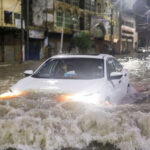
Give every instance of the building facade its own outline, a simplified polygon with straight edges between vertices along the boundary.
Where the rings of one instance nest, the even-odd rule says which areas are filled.
[[[20,42],[20,37],[21,31],[20,33],[21,23],[21,1],[19,0],[0,0],[0,37],[0,61],[15,61],[20,59],[21,55],[20,51],[21,47]]]
[[[119,38],[118,17],[118,10],[113,7],[112,3],[108,0],[44,0],[46,1],[40,0],[32,0],[32,7],[30,11],[32,14],[31,22],[29,29],[29,33],[32,32],[34,36],[29,36],[30,42],[33,46],[33,40],[36,43],[41,43],[40,48],[37,53],[38,57],[41,58],[55,54],[59,54],[61,47],[61,40],[63,35],[63,45],[62,52],[70,52],[71,48],[71,39],[79,33],[84,32],[90,36],[93,41],[93,52],[99,53],[104,52],[108,53],[110,48],[112,45],[116,46]],[[34,49],[32,45],[28,53],[30,54],[31,48]],[[37,34],[42,36],[38,37],[37,38]],[[47,46],[49,47],[47,50]]]
[[[121,25],[121,46],[120,50],[122,53],[133,52],[137,49],[138,43],[138,35],[136,29],[136,20],[134,14],[132,12],[128,11],[129,12],[125,12],[122,14]]]
[[[120,29],[119,10],[108,0],[21,0],[1,0],[0,25],[0,61],[14,61],[23,59],[26,60],[36,60],[50,56],[56,54],[63,52],[69,53],[73,48],[71,43],[72,37],[77,36],[80,32],[84,32],[90,36],[93,41],[93,46],[89,53],[109,53],[120,52]],[[21,27],[21,11],[22,13],[22,23],[24,33],[22,36]],[[21,10],[21,8],[21,1],[23,6]],[[24,41],[21,40],[21,34]]]

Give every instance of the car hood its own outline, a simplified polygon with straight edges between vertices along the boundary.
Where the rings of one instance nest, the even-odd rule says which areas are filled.
[[[85,80],[81,80],[65,79],[42,79],[30,77],[28,77],[21,80],[17,83],[11,88],[12,92],[13,90],[20,91],[37,91],[39,90],[44,91],[42,90],[46,91],[46,90],[50,92],[68,93],[74,93],[86,91],[90,92],[95,91],[97,91],[101,89],[104,89],[106,83],[104,78],[100,79]]]

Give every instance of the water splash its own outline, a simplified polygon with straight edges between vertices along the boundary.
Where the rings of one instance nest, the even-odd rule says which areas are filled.
[[[129,69],[131,81],[133,88],[127,97],[118,106],[106,107],[99,107],[94,105],[78,103],[57,103],[50,94],[40,93],[34,93],[11,101],[7,107],[6,102],[2,101],[0,103],[0,149],[15,148],[19,150],[48,150],[61,149],[65,150],[78,149],[86,150],[97,149],[103,149],[114,150],[118,149],[123,150],[149,150],[150,144],[150,99],[149,72],[150,68],[149,61],[149,56],[145,59],[129,58],[119,59],[125,67]],[[9,84],[12,84],[22,76],[17,76],[19,77],[14,76],[14,80],[8,80]]]

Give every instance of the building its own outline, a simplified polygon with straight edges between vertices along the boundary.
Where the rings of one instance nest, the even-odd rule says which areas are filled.
[[[19,0],[0,0],[0,37],[0,61],[14,61],[19,60],[21,56],[21,51],[20,53],[21,48],[20,41],[21,29],[20,31],[21,25],[21,1]]]
[[[72,47],[71,41],[73,37],[78,35],[80,32],[84,32],[89,35],[93,41],[93,46],[89,53],[124,53],[131,50],[133,51],[137,45],[137,36],[135,18],[133,14],[129,11],[124,11],[120,14],[120,8],[117,8],[111,0],[12,0],[0,0],[1,4],[0,19],[0,61],[16,61],[24,59],[25,60],[36,60],[60,53],[65,52],[67,53],[71,51]],[[22,15],[22,22],[21,19],[21,13]],[[22,4],[22,10],[21,7],[21,2]]]
[[[29,16],[24,15],[25,17],[25,22],[30,21],[28,28],[29,36],[29,48],[26,48],[26,59],[38,59],[42,58],[46,56],[47,57],[51,55],[61,53],[61,46],[62,48],[62,52],[70,52],[71,48],[71,41],[72,37],[78,35],[81,31],[86,33],[90,35],[92,40],[94,41],[93,48],[94,52],[98,53],[103,52],[109,53],[109,48],[113,45],[117,44],[119,36],[118,19],[118,11],[113,7],[112,3],[108,0],[30,0],[30,6],[24,5],[25,9],[25,14],[27,14],[27,9],[29,9]],[[63,39],[63,46],[60,44]],[[25,4],[28,2],[24,1]]]
[[[72,48],[71,40],[75,36],[77,36],[80,32],[84,32],[89,35],[93,41],[93,48],[89,51],[92,53],[109,53],[118,50],[119,34],[119,18],[118,11],[109,0],[21,0],[1,0],[0,25],[0,61],[16,61],[24,59],[25,60],[36,60],[50,56],[56,54],[63,52],[70,52]],[[22,23],[21,20],[21,11],[22,13]],[[21,7],[21,2],[22,4],[22,10]]]
[[[137,49],[138,43],[138,35],[136,29],[136,20],[134,15],[133,12],[130,11],[122,13],[121,24],[121,47],[120,49],[122,53],[133,52]]]
[[[149,26],[150,22],[150,13],[149,9],[146,8],[149,7],[150,7],[150,1],[146,0],[147,1],[136,1],[136,3],[134,5],[134,12],[136,15],[136,23],[138,35],[138,47],[144,47],[145,49],[149,49],[150,45],[150,29],[149,31],[150,24]],[[145,7],[146,6],[148,7]]]

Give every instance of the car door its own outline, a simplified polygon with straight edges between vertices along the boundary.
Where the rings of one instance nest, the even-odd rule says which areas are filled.
[[[122,76],[122,78],[120,80],[121,84],[120,82],[120,85],[122,96],[125,96],[126,95],[129,84],[129,79],[127,70],[123,69],[122,65],[114,58],[113,59],[115,65],[116,71],[117,72],[121,72]]]
[[[108,61],[106,63],[107,67],[107,77],[111,90],[110,92],[109,90],[111,97],[112,103],[116,102],[122,98],[123,91],[123,87],[122,76],[121,78],[111,79],[110,74],[113,72],[121,72],[122,74],[122,67],[121,65],[117,66],[115,62],[115,59],[114,58],[110,58],[106,60]]]

